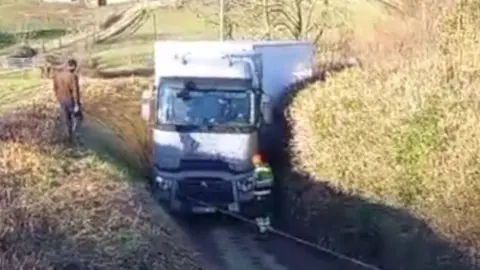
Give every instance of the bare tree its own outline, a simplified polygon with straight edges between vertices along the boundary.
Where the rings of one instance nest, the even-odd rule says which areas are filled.
[[[333,11],[329,4],[329,0],[244,0],[240,1],[230,0],[225,0],[224,5],[224,38],[228,39],[232,39],[236,33],[241,32],[251,37],[257,37],[263,39],[270,39],[276,37],[280,38],[303,39],[309,39],[317,43],[326,27],[330,21],[328,17]],[[199,0],[190,2],[189,6],[198,16],[209,24],[219,27],[219,14],[220,8],[218,0]]]
[[[300,40],[309,40],[318,45],[322,36],[327,29],[340,27],[347,22],[348,13],[348,9],[340,6],[338,1],[345,2],[340,0],[333,2],[328,0],[224,0],[224,28],[225,38],[230,39],[234,38],[234,35],[241,32],[247,34],[251,37],[259,37],[263,39],[280,38],[286,38]],[[211,25],[220,26],[219,19],[219,13],[220,9],[219,0],[191,0],[189,6],[197,15]],[[396,6],[392,4],[387,0],[371,0],[383,4],[386,8],[400,10]]]
[[[328,9],[330,5],[328,0],[295,0],[291,1],[283,0],[270,0],[272,3],[266,7],[268,15],[273,19],[269,20],[270,26],[269,28],[281,33],[285,34],[289,37],[297,40],[304,39],[309,39],[316,44],[318,43],[329,21],[327,17],[330,14]]]
[[[221,24],[219,20],[220,14],[220,6],[218,0],[194,0],[188,2],[187,7],[191,10],[202,20],[208,24],[213,26],[220,27]],[[235,17],[234,11],[242,10],[237,7],[238,6],[237,1],[233,1],[225,0],[223,10],[224,14],[223,33],[225,39],[232,39],[234,35],[234,29],[238,26],[237,21],[232,18]]]

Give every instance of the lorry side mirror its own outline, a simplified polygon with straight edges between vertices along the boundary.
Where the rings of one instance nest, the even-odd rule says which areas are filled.
[[[141,116],[144,121],[149,121],[151,116],[151,101],[152,91],[148,90],[144,90],[142,94],[141,107]]]
[[[267,123],[269,124],[272,123],[272,107],[271,98],[268,96],[267,95],[263,94],[261,98],[261,111],[263,116],[263,120]]]

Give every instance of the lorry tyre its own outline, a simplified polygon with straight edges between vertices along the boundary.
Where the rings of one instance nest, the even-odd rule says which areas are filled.
[[[160,196],[161,192],[158,184],[153,178],[150,182],[150,188],[153,198],[160,204],[165,207],[167,211],[173,214],[176,212],[173,208],[172,201],[171,199],[167,199],[163,198]]]
[[[159,195],[159,189],[158,185],[153,178],[152,180],[151,178],[150,183],[150,190],[154,199],[158,202],[160,203],[162,201]]]

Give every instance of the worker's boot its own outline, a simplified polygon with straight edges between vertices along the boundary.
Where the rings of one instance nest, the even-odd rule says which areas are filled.
[[[263,218],[257,218],[256,220],[258,228],[258,233],[256,239],[259,240],[265,240],[267,236],[267,231],[268,229],[266,225],[265,227],[265,219]]]
[[[67,145],[72,146],[74,143],[74,135],[70,127],[67,127],[67,129],[65,133],[66,133],[65,141]]]
[[[268,216],[267,215],[264,219],[264,224],[268,231],[269,227],[270,229],[271,227],[270,217]]]
[[[74,130],[72,133],[72,138],[74,145],[79,146],[83,146],[83,145],[80,134],[79,133],[77,130]]]
[[[72,127],[72,139],[73,143],[77,146],[84,146],[82,139],[80,135],[80,123],[78,119],[75,120]]]

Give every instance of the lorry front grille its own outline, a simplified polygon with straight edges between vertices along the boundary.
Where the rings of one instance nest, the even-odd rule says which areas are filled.
[[[178,182],[177,190],[176,195],[178,199],[185,200],[191,199],[211,204],[224,204],[233,202],[234,198],[232,188],[232,182],[223,181],[222,179],[211,178],[195,177],[187,178]]]
[[[227,162],[220,160],[202,160],[183,159],[181,162],[180,167],[185,170],[201,170],[220,171],[230,171],[230,169]]]

